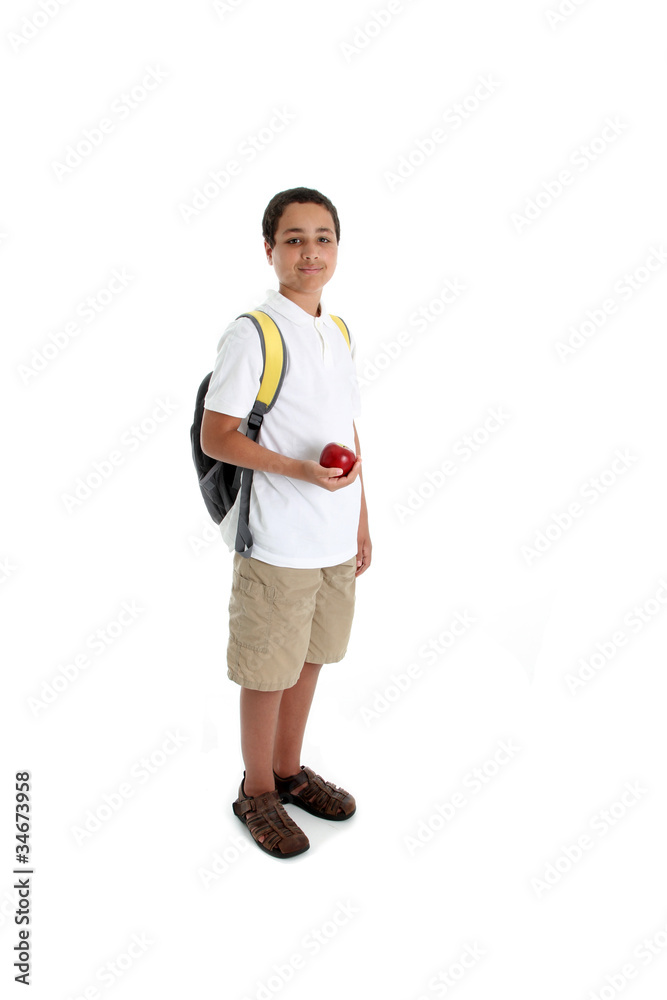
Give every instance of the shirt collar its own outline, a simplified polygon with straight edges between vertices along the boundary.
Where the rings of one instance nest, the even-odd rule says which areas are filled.
[[[308,313],[294,302],[283,295],[276,289],[270,289],[266,291],[265,302],[281,315],[297,325],[312,325],[315,319],[319,318],[327,328],[333,329],[336,325],[327,311],[323,300],[320,298],[321,317],[315,317]]]

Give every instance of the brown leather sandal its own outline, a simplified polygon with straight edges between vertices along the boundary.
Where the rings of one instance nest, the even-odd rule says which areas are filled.
[[[290,817],[282,806],[279,792],[275,790],[256,796],[247,796],[244,791],[245,770],[244,777],[239,788],[239,798],[232,803],[233,812],[247,827],[259,847],[267,853],[275,857],[292,857],[308,850],[310,846],[307,836]],[[264,840],[258,840],[262,835]]]
[[[339,821],[350,818],[356,811],[355,799],[346,790],[326,781],[309,767],[301,765],[301,770],[293,776],[282,778],[274,771],[276,786],[283,802],[294,803],[308,812],[321,818]],[[300,787],[306,782],[305,786],[297,792],[293,790]]]

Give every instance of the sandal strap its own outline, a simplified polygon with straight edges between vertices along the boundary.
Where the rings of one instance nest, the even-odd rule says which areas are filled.
[[[276,798],[276,791],[270,791],[259,796],[252,796],[239,800],[238,811],[243,815],[250,811],[261,811],[267,808],[271,808],[272,802],[271,800]]]
[[[306,786],[296,793],[298,797],[302,798],[318,810],[335,813],[342,802],[348,794],[346,790],[326,780],[307,766],[303,766],[300,773],[291,778],[288,790],[291,791],[304,783],[304,777],[307,781]]]
[[[245,816],[252,811],[257,814],[246,819],[246,825],[255,839],[264,834],[263,845],[271,851],[281,840],[303,832],[285,810],[281,802],[279,793],[274,790],[258,796],[246,798],[239,803],[239,812]]]

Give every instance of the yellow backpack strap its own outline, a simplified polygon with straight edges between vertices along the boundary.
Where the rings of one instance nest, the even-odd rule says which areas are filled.
[[[330,314],[332,320],[337,324],[344,336],[346,340],[349,349],[351,350],[351,345],[349,331],[345,323],[340,317]]]
[[[251,319],[259,333],[264,363],[259,390],[255,401],[265,405],[257,408],[262,412],[267,412],[273,405],[277,397],[283,382],[285,374],[287,353],[282,335],[276,323],[268,314],[260,310],[255,310],[241,315]]]
[[[259,390],[251,411],[248,416],[248,424],[246,435],[251,440],[256,441],[266,412],[270,410],[276,400],[284,379],[287,359],[287,354],[282,334],[273,319],[262,310],[255,310],[241,315],[251,319],[259,334],[263,357],[263,368]],[[235,544],[235,551],[245,558],[250,558],[253,550],[253,541],[249,526],[249,508],[253,470],[237,466],[233,478],[232,493],[240,493],[237,532]]]

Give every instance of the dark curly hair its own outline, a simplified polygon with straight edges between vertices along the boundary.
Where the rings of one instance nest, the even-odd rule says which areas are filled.
[[[304,187],[297,187],[280,192],[273,197],[268,204],[263,215],[262,226],[263,237],[273,250],[275,243],[275,234],[278,223],[283,213],[289,204],[296,202],[301,203],[314,203],[325,207],[330,213],[333,220],[336,237],[336,241],[340,242],[340,227],[338,215],[335,207],[331,201],[317,190]]]

